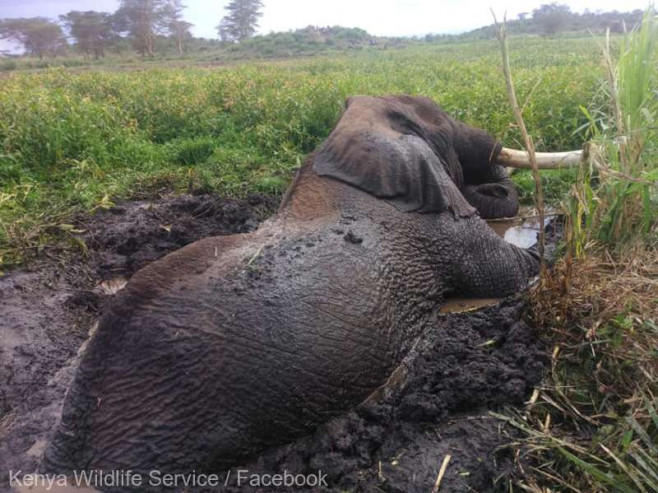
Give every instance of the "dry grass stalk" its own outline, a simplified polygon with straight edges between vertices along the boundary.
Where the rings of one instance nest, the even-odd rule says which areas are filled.
[[[440,468],[436,481],[431,493],[438,493],[440,488],[441,483],[447,469],[449,463],[451,459],[451,455],[449,454],[445,456],[445,457]]]
[[[590,244],[586,255],[569,264],[566,257],[557,262],[554,274],[532,290],[532,322],[553,340],[556,348],[550,372],[536,399],[530,404],[524,417],[511,421],[529,436],[521,446],[534,464],[532,477],[525,479],[524,485],[532,491],[543,491],[539,486],[574,491],[608,491],[601,486],[609,475],[609,486],[620,491],[644,491],[653,479],[641,466],[650,462],[642,455],[650,452],[658,432],[654,419],[658,392],[658,356],[655,343],[658,333],[658,245],[637,242],[614,255],[604,248]]]
[[[543,196],[541,183],[534,145],[532,138],[528,133],[516,95],[510,66],[507,39],[507,32],[506,21],[504,20],[502,25],[499,24],[495,15],[492,9],[492,13],[497,29],[497,36],[500,42],[503,65],[503,69],[509,99],[512,106],[516,121],[524,139],[524,143],[530,159],[533,178],[535,186],[535,199],[540,225],[538,250],[540,256],[541,268],[542,274],[544,270],[544,247],[545,243],[544,224],[544,215]]]
[[[615,122],[617,126],[617,137],[618,141],[620,158],[623,170],[628,173],[625,128],[621,106],[619,99],[619,91],[615,69],[615,65],[612,59],[610,44],[610,32],[608,28],[606,32],[606,43],[603,52],[603,58],[606,69],[611,97],[612,108]]]

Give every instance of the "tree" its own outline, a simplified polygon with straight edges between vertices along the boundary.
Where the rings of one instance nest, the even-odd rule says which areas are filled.
[[[182,4],[182,0],[168,0],[164,8],[164,14],[166,18],[166,25],[170,35],[174,36],[176,40],[178,52],[179,54],[183,54],[183,45],[184,41],[191,38],[190,28],[194,25],[183,20],[182,15],[182,11],[186,6]]]
[[[115,13],[114,17],[115,23],[115,29],[119,32],[125,32],[129,34],[132,39],[134,48],[144,56],[154,56],[155,50],[154,43],[155,35],[159,32],[166,28],[166,8],[164,0],[121,0],[120,7]]]
[[[27,53],[38,56],[41,59],[45,55],[55,56],[64,52],[68,44],[60,26],[47,18],[39,17],[34,18],[17,18],[0,20],[0,39],[3,39],[21,44]]]
[[[263,6],[262,0],[232,0],[226,8],[228,13],[217,27],[220,38],[224,41],[242,41],[251,37],[254,35],[258,26],[258,20],[263,14],[259,11]]]
[[[224,17],[216,28],[218,32],[221,42],[229,42],[234,40],[232,26],[230,22],[227,17]]]
[[[93,55],[97,59],[104,56],[104,52],[105,48],[113,36],[112,19],[112,15],[108,13],[92,11],[72,11],[59,17],[69,31],[70,36],[74,38],[76,42],[76,48],[87,58]]]
[[[569,6],[563,4],[559,4],[555,3],[541,5],[538,9],[533,10],[533,18],[541,27],[543,32],[547,35],[551,36],[555,34],[564,27],[571,14]]]

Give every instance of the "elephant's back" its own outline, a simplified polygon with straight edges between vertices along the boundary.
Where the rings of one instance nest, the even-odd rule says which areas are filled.
[[[68,398],[61,428],[51,450],[51,464],[112,468],[120,467],[179,470],[189,467],[226,467],[266,446],[300,436],[339,412],[358,403],[385,380],[394,364],[382,295],[377,288],[381,267],[376,262],[369,240],[356,229],[337,224],[320,232],[289,237],[240,235],[202,240],[139,272],[102,321],[86,353]]]

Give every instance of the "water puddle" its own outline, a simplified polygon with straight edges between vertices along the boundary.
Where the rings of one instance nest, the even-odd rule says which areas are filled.
[[[442,314],[461,313],[475,311],[482,308],[496,305],[502,300],[499,298],[448,298],[445,303],[438,312]]]
[[[520,217],[508,219],[496,220],[490,220],[486,222],[493,230],[507,242],[521,248],[527,248],[531,247],[537,243],[540,227],[539,218],[535,215],[533,210],[523,212]],[[549,225],[552,220],[552,216],[547,216],[544,221],[545,225]]]
[[[530,208],[520,210],[520,216],[515,218],[491,220],[487,221],[488,226],[507,242],[521,248],[529,248],[537,243],[540,226],[539,218],[535,214],[535,210]],[[440,314],[461,313],[475,311],[487,307],[497,305],[501,300],[497,298],[448,298],[440,310]],[[544,222],[547,226],[553,220],[553,216],[549,215]]]

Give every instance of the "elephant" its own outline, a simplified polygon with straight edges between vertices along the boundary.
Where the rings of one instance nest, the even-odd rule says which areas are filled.
[[[268,447],[292,441],[365,401],[372,392],[381,387],[425,331],[432,330],[446,297],[501,297],[521,290],[538,271],[539,255],[504,242],[482,219],[515,215],[518,209],[518,196],[503,166],[496,161],[503,149],[492,135],[451,118],[430,98],[401,95],[380,97],[358,96],[347,99],[343,113],[328,139],[303,161],[276,214],[251,233],[201,239],[139,270],[106,308],[83,354],[65,400],[58,426],[41,462],[44,470],[63,473],[75,470],[192,471],[222,471],[251,458]]]

